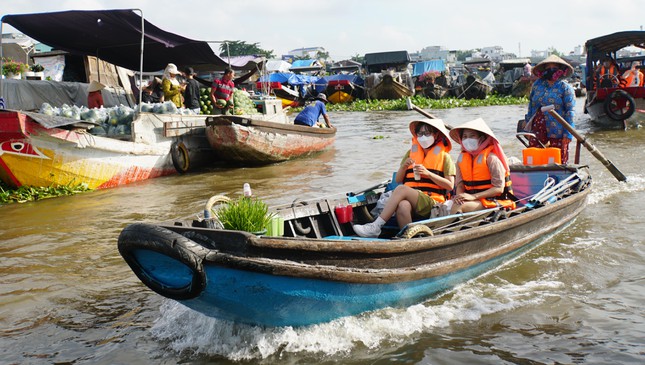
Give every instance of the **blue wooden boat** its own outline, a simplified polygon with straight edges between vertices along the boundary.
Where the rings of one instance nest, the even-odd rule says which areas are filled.
[[[118,238],[119,251],[139,279],[152,290],[209,316],[261,326],[301,326],[315,324],[386,307],[399,307],[421,302],[485,272],[541,241],[570,222],[584,209],[592,185],[587,166],[550,164],[535,166],[512,165],[512,180],[518,208],[509,212],[495,208],[477,212],[432,218],[412,223],[403,229],[386,226],[379,238],[359,238],[353,232],[351,223],[365,223],[373,219],[370,212],[384,192],[392,187],[392,183],[384,182],[360,192],[353,192],[334,198],[300,201],[270,208],[282,224],[270,236],[215,228],[218,222],[213,218],[190,218],[161,223],[138,223],[127,226]],[[204,211],[210,211],[211,200]]]

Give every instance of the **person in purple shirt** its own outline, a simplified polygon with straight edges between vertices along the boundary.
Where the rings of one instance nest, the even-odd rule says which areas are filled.
[[[332,124],[331,123],[325,107],[327,100],[325,93],[319,93],[316,97],[315,103],[309,105],[304,108],[296,117],[293,123],[297,125],[316,126],[316,125],[323,126],[318,121],[319,117],[322,115],[325,121],[327,127],[332,128]]]

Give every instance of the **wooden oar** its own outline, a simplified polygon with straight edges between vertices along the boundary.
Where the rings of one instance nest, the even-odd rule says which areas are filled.
[[[554,106],[550,105],[542,108],[542,112],[546,111],[563,125],[576,139],[579,142],[587,148],[589,152],[605,166],[612,174],[618,180],[623,182],[627,180],[626,176],[610,161],[604,157],[602,153],[593,145],[585,140],[587,139],[582,136],[561,116],[554,110]]]
[[[410,97],[406,98],[406,102],[408,110],[414,110],[430,119],[441,119],[425,111],[413,104]],[[452,128],[452,127],[444,122],[445,127],[449,130],[453,129]]]

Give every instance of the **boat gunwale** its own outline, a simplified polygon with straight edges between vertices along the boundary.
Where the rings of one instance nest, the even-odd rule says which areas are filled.
[[[580,193],[580,198],[571,201],[563,207],[554,209],[564,209],[578,203],[577,207],[566,214],[567,218],[536,230],[527,229],[523,238],[496,245],[484,251],[477,251],[459,258],[406,267],[384,268],[360,267],[353,267],[299,262],[294,259],[279,259],[254,256],[241,256],[216,250],[208,250],[203,257],[205,266],[213,265],[274,275],[352,283],[373,284],[382,284],[411,281],[436,277],[468,268],[522,248],[538,240],[543,236],[557,230],[576,218],[586,205],[579,199],[585,199],[589,189]],[[430,251],[445,247],[467,244],[471,239],[465,238],[457,239],[458,236],[480,236],[481,231],[475,228],[462,231],[465,235],[453,234],[447,234],[454,237],[450,242],[442,242],[436,245],[431,245],[404,252],[409,255],[423,251]],[[408,239],[410,244],[415,244],[419,241],[432,241],[432,237],[421,239]],[[397,241],[381,241],[378,245],[385,246]],[[356,252],[374,253],[369,250],[363,251]],[[400,251],[388,252],[394,255]],[[495,235],[494,231],[486,236]],[[544,213],[540,216],[545,216],[550,213]],[[250,242],[255,239],[250,236]],[[365,244],[360,247],[365,248]]]
[[[267,121],[252,118],[252,115],[230,116],[223,115],[221,116],[209,116],[206,120],[206,125],[208,128],[219,127],[229,127],[236,126],[253,127],[263,132],[269,132],[273,130],[292,132],[295,134],[309,135],[322,138],[327,137],[335,137],[337,130],[335,127],[327,128],[321,128],[291,124]]]

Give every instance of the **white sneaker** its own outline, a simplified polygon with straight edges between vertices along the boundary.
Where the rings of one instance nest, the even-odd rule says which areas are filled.
[[[364,237],[366,237],[375,238],[379,236],[381,232],[381,229],[377,224],[373,223],[367,223],[369,224],[359,225],[353,225],[354,232],[359,236]]]

